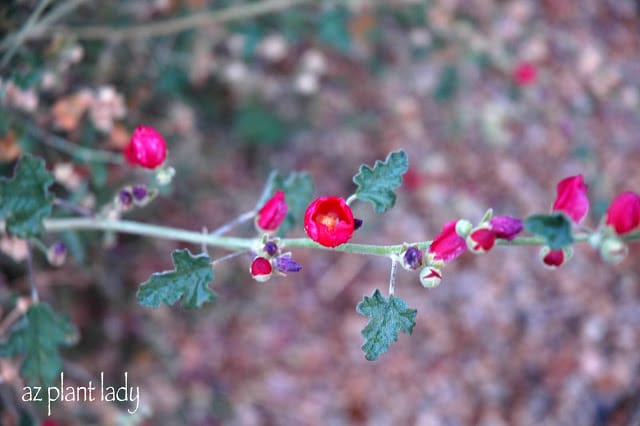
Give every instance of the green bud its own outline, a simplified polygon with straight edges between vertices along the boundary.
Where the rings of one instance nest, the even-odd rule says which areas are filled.
[[[423,287],[428,288],[433,288],[439,286],[442,280],[441,270],[432,266],[425,266],[420,272],[420,280]]]
[[[460,237],[465,238],[470,234],[473,228],[473,227],[472,223],[468,220],[464,219],[461,219],[456,222],[456,232]]]
[[[600,254],[601,258],[607,262],[615,264],[622,262],[628,253],[628,247],[624,242],[617,238],[613,237],[610,237],[603,240],[600,246]]]

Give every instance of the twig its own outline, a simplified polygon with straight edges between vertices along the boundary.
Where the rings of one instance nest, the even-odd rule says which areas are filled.
[[[29,17],[24,25],[15,36],[14,41],[3,56],[0,62],[0,68],[5,67],[14,55],[18,48],[38,19],[51,0],[41,0],[37,7]]]
[[[22,42],[31,39],[37,38],[41,36],[51,36],[51,34],[47,31],[53,23],[61,19],[68,14],[84,3],[88,2],[90,0],[68,0],[60,5],[45,16],[38,22],[29,28],[28,32],[24,33],[20,41],[14,41],[18,38],[19,34],[8,34],[0,43],[0,51],[8,47],[11,43],[15,43],[18,45]]]
[[[95,216],[94,212],[89,209],[84,207],[59,198],[54,198],[54,205],[61,207],[79,214],[85,217],[93,217]]]
[[[51,32],[73,36],[79,39],[92,40],[112,39],[125,40],[153,37],[175,34],[190,29],[237,20],[245,19],[285,9],[305,3],[313,3],[315,0],[266,0],[259,2],[229,7],[225,9],[201,12],[187,16],[158,22],[153,22],[131,27],[120,28],[108,26],[64,27],[57,27]],[[45,36],[48,34],[40,34]]]
[[[0,336],[5,336],[6,333],[9,327],[23,315],[27,310],[29,305],[28,301],[22,299],[18,299],[15,307],[0,323]]]
[[[228,232],[237,226],[251,219],[256,215],[256,210],[251,210],[253,211],[246,212],[240,215],[233,220],[211,232],[209,235],[214,236],[219,236],[224,234]]]

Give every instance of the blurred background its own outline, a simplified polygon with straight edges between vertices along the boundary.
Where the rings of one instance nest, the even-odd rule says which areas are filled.
[[[410,167],[393,210],[376,216],[368,204],[355,203],[354,214],[365,221],[352,242],[384,244],[431,239],[449,219],[466,218],[476,223],[490,206],[499,215],[525,216],[550,210],[558,180],[582,172],[589,187],[591,209],[584,225],[594,228],[617,192],[640,189],[640,35],[640,6],[633,0],[484,0],[378,1],[263,0],[15,1],[0,4],[0,94],[0,172],[7,176],[23,151],[43,155],[57,179],[56,192],[90,208],[107,203],[122,185],[145,179],[143,173],[108,162],[79,158],[80,147],[120,152],[137,124],[152,125],[166,136],[177,177],[154,204],[126,215],[130,219],[194,230],[213,229],[254,207],[270,170],[310,172],[315,194],[347,196],[355,190],[351,178],[361,163],[371,164],[399,147],[409,153]],[[136,287],[154,272],[171,269],[171,251],[186,245],[137,237],[64,234],[72,257],[58,270],[37,256],[39,294],[59,312],[69,313],[81,333],[77,344],[64,352],[66,375],[80,385],[102,373],[114,384],[128,371],[130,384],[140,386],[141,400],[137,415],[126,414],[127,404],[58,403],[48,424],[195,425],[640,425],[640,244],[633,245],[622,265],[607,265],[585,244],[561,270],[546,270],[537,257],[538,247],[497,247],[484,256],[466,254],[445,268],[443,285],[429,291],[421,287],[416,274],[400,270],[395,292],[419,312],[412,336],[403,335],[377,362],[366,361],[360,348],[365,318],[354,312],[357,303],[376,288],[387,289],[389,264],[385,259],[299,249],[293,254],[304,270],[260,285],[248,276],[248,259],[238,258],[218,266],[213,287],[220,299],[197,310],[140,308],[135,299]],[[29,293],[21,242],[1,237],[0,299]],[[21,390],[17,360],[2,359],[2,424],[17,424],[11,402]],[[44,418],[46,406],[18,404],[35,418]],[[252,226],[238,227],[237,235],[252,236]],[[299,223],[290,236],[305,236]]]

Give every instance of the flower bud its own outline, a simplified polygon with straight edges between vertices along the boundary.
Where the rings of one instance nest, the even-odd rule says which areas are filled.
[[[144,200],[147,196],[148,192],[146,187],[142,185],[137,185],[133,187],[132,192],[133,197],[135,201],[140,202]]]
[[[415,270],[422,265],[423,255],[422,251],[416,247],[411,246],[407,248],[402,259],[401,263],[404,268],[408,270]]]
[[[451,221],[444,225],[441,233],[435,237],[430,246],[428,252],[433,254],[433,260],[440,260],[444,262],[448,262],[453,260],[462,254],[466,248],[466,241],[456,233],[456,221]]]
[[[290,253],[288,253],[281,256],[276,259],[276,268],[280,273],[285,274],[289,272],[297,272],[301,270],[302,266],[293,260]]]
[[[640,196],[634,192],[628,191],[619,195],[613,200],[606,213],[606,224],[613,228],[617,235],[625,234],[637,228],[640,224]]]
[[[67,248],[65,244],[60,241],[56,241],[47,251],[47,259],[49,263],[53,266],[61,266],[65,262],[67,254]]]
[[[428,288],[433,288],[439,286],[442,280],[441,270],[432,266],[425,266],[420,272],[420,280],[423,287]]]
[[[149,126],[138,126],[133,133],[129,144],[125,149],[123,153],[127,161],[131,164],[137,165],[149,169],[155,169],[165,161],[167,152],[167,145],[162,135],[156,130]]]
[[[491,230],[495,235],[496,238],[503,239],[509,241],[513,240],[517,234],[521,232],[523,228],[523,224],[522,220],[514,217],[506,216],[496,216],[489,220],[489,225]]]
[[[285,193],[281,190],[277,190],[271,198],[265,202],[265,203],[258,212],[256,216],[256,225],[259,230],[265,232],[273,232],[278,228],[286,216],[287,215],[288,207],[285,198]]]
[[[256,281],[263,282],[269,280],[273,272],[273,268],[271,262],[267,259],[263,257],[256,257],[252,262],[250,268],[250,272],[252,276]]]
[[[555,269],[563,265],[571,258],[573,254],[573,249],[570,247],[566,247],[561,249],[551,250],[549,246],[544,246],[540,249],[539,256],[540,260],[542,261],[544,265],[551,269]]]
[[[458,235],[463,238],[466,238],[471,232],[473,228],[473,227],[472,223],[468,220],[464,219],[459,219],[456,223],[455,229],[457,234]]]
[[[587,193],[588,187],[584,183],[582,175],[575,175],[577,176],[568,177],[559,182],[557,186],[557,196],[552,208],[553,211],[560,211],[564,213],[576,223],[580,223],[587,213],[589,208],[589,201],[587,197]]]
[[[494,233],[489,229],[482,227],[480,227],[475,229],[470,233],[466,239],[466,244],[468,249],[472,252],[476,254],[484,253],[490,250],[494,246],[496,237]]]
[[[601,244],[599,250],[602,259],[610,263],[617,264],[623,261],[628,253],[628,247],[623,241],[618,238],[613,237],[609,237],[604,239]]]
[[[278,250],[278,247],[276,242],[272,241],[267,241],[264,245],[263,249],[266,254],[271,257],[277,254]]]
[[[133,200],[133,196],[131,192],[128,188],[125,188],[120,191],[118,195],[117,202],[118,203],[122,210],[126,210],[130,208],[132,205]]]

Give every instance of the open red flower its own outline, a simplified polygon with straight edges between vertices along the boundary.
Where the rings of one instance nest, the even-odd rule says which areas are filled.
[[[582,175],[576,175],[564,179],[557,184],[557,196],[552,208],[553,211],[559,211],[563,212],[573,220],[577,225],[586,215],[589,208],[589,201],[587,195],[588,186],[584,183]]]
[[[123,152],[125,158],[129,163],[149,169],[155,169],[165,161],[167,153],[167,146],[164,138],[158,131],[151,127],[147,126],[138,126],[133,133],[129,145],[126,146]]]
[[[288,207],[285,198],[285,193],[281,190],[277,190],[274,194],[262,207],[258,212],[256,216],[256,224],[259,229],[266,232],[273,232],[278,228],[286,216],[287,215]]]
[[[309,205],[305,213],[304,220],[304,227],[307,234],[312,240],[326,247],[335,247],[348,241],[352,236],[354,229],[354,219],[351,209],[343,198],[332,196],[325,196],[317,199]]]
[[[619,195],[613,200],[606,213],[606,224],[612,227],[618,235],[624,234],[629,232],[636,228],[640,225],[640,196],[634,192],[628,191]]]
[[[435,237],[430,246],[428,252],[434,254],[434,260],[441,260],[444,262],[448,262],[453,260],[462,254],[465,250],[467,246],[464,238],[460,237],[456,232],[456,225],[457,221],[452,221],[445,224],[440,234]]]
[[[250,272],[252,276],[256,281],[263,282],[268,280],[271,276],[273,271],[273,267],[271,263],[268,259],[259,256],[255,258],[252,262],[250,266]]]

